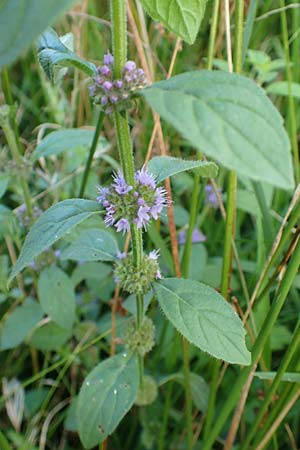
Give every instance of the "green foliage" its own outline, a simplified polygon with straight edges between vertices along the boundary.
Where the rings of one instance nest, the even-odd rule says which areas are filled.
[[[29,340],[29,344],[34,347],[42,351],[59,351],[70,338],[73,332],[69,329],[63,328],[53,322],[49,322],[37,328],[31,336]]]
[[[75,310],[76,302],[73,284],[68,276],[60,269],[54,266],[52,266],[43,270],[39,278],[38,285],[38,296],[41,306],[45,313],[49,315],[54,322],[64,328],[68,329],[72,328],[75,318]]]
[[[52,132],[47,135],[36,148],[32,155],[33,162],[34,161],[41,157],[47,157],[53,155],[58,155],[73,148],[83,147],[87,149],[90,147],[93,139],[94,133],[92,130],[82,129],[79,128],[75,129],[61,129]],[[105,138],[100,137],[98,141],[97,151],[103,153],[107,151],[109,147],[109,145]]]
[[[209,387],[204,378],[195,373],[191,372],[190,375],[190,380],[191,394],[194,404],[198,410],[202,412],[206,412],[208,404],[209,394]],[[178,373],[171,374],[167,376],[162,378],[159,383],[159,386],[161,386],[168,382],[174,381],[178,383],[184,387],[185,383],[185,378],[183,373],[178,372]]]
[[[76,1],[74,0],[46,0],[42,2],[38,0],[12,0],[6,1],[4,0],[0,2],[0,67],[11,63],[25,50],[29,47],[33,40],[37,38],[39,34],[43,32],[47,26],[53,22],[68,8]]]
[[[79,427],[79,435],[84,446],[89,449],[104,441],[106,437],[112,433],[133,404],[137,393],[138,385],[138,371],[136,358],[126,356],[125,354],[121,354],[108,358],[96,366],[85,379],[79,394],[77,412]]]
[[[183,336],[202,350],[215,357],[231,363],[249,365],[251,360],[250,354],[245,345],[245,331],[241,321],[230,305],[226,302],[224,298],[213,289],[201,283],[195,281],[175,278],[169,278],[155,284],[155,290],[160,305],[166,316]]]
[[[280,81],[272,83],[268,86],[266,90],[269,94],[273,94],[283,96],[289,96],[289,87],[288,82],[284,81]],[[292,81],[291,86],[291,95],[295,98],[300,99],[300,84]]]
[[[48,78],[53,82],[55,73],[54,69],[56,65],[66,67],[74,66],[89,76],[95,75],[97,73],[97,69],[95,65],[80,58],[62,42],[56,32],[49,27],[38,40],[38,55],[39,61]]]
[[[144,8],[153,19],[160,22],[176,35],[180,37],[189,44],[193,44],[197,35],[205,12],[206,0],[140,0]]]
[[[299,373],[295,373],[288,372],[284,373],[281,379],[282,383],[283,382],[300,383],[300,375]],[[274,380],[275,376],[276,376],[277,372],[259,372],[259,371],[255,373],[255,376],[262,380]]]
[[[10,276],[10,281],[26,266],[37,256],[58,240],[78,224],[89,217],[100,212],[100,207],[98,203],[94,201],[79,199],[72,199],[63,201],[49,208],[35,223],[26,237],[22,250]]]
[[[111,233],[100,229],[93,229],[83,230],[70,246],[69,246],[61,253],[61,259],[70,259],[80,261],[111,261],[115,260],[118,249],[117,244]]]
[[[34,328],[37,324],[43,317],[43,312],[41,308],[37,303],[32,301],[28,299],[24,304],[15,308],[8,316],[4,322],[2,331],[1,336],[1,350],[13,349],[23,342],[24,340]]]
[[[218,169],[215,163],[204,161],[195,161],[185,160],[168,156],[156,156],[150,160],[147,166],[148,171],[156,176],[157,183],[159,183],[171,176],[182,172],[192,170],[206,179],[206,177],[212,178],[217,177]]]
[[[264,92],[251,80],[239,75],[222,72],[206,71],[194,71],[185,73],[155,84],[141,92],[150,106],[169,122],[189,140],[198,150],[215,159],[227,168],[236,170],[238,174],[260,181],[266,181],[271,184],[287,189],[294,188],[293,175],[289,141],[283,126],[281,117]]]

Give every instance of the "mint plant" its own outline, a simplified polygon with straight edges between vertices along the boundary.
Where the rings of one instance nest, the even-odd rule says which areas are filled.
[[[28,384],[59,368],[58,383],[64,383],[73,395],[65,426],[78,432],[83,448],[122,448],[110,439],[128,412],[138,408],[145,432],[136,448],[170,448],[165,438],[165,429],[171,401],[173,385],[169,388],[161,432],[149,438],[150,426],[144,415],[155,405],[160,387],[168,381],[177,382],[185,387],[185,406],[186,432],[184,448],[210,450],[224,428],[232,411],[237,408],[223,448],[229,450],[232,446],[251,383],[258,367],[262,373],[270,374],[270,337],[294,283],[300,263],[298,218],[295,206],[300,204],[297,190],[276,237],[268,206],[266,183],[282,192],[295,190],[299,169],[295,141],[292,158],[289,139],[280,114],[263,89],[249,77],[242,75],[244,1],[236,1],[234,56],[232,65],[227,22],[227,59],[229,71],[212,70],[219,0],[209,12],[212,16],[207,69],[188,71],[154,83],[142,45],[138,46],[141,63],[129,58],[127,20],[132,21],[132,2],[109,0],[111,39],[99,65],[78,56],[52,28],[44,28],[72,2],[46,2],[50,20],[39,19],[23,43],[17,35],[13,48],[0,45],[0,63],[5,66],[44,30],[37,43],[36,54],[41,67],[53,84],[70,67],[81,71],[83,90],[90,96],[97,119],[95,131],[78,128],[60,129],[49,134],[38,143],[30,158],[31,164],[53,157],[62,157],[67,149],[84,148],[84,169],[74,196],[56,202],[43,212],[33,204],[26,170],[27,158],[23,153],[7,72],[3,68],[2,85],[6,104],[0,105],[0,125],[19,174],[23,204],[17,209],[21,234],[29,229],[22,246],[20,239],[16,240],[19,256],[15,258],[11,239],[14,234],[8,226],[4,229],[5,241],[14,264],[9,276],[5,268],[6,292],[17,284],[22,299],[11,311],[7,309],[2,331],[1,350],[14,349],[25,340],[30,347],[36,373]],[[205,12],[207,0],[191,0],[184,2],[141,0],[135,11],[141,20],[140,30],[133,28],[133,36],[144,31],[143,9],[154,19],[189,45],[194,43]],[[235,242],[237,181],[253,188],[256,197],[255,210],[260,246],[257,268],[240,261]],[[145,107],[152,109],[156,129],[161,131],[160,116],[170,134],[178,132],[187,144],[186,154],[179,158],[178,151],[153,156],[149,150],[144,160],[130,129]],[[201,230],[209,214],[213,230],[222,213],[225,223],[221,233],[223,258],[216,287],[209,282],[209,270],[196,279],[192,276],[193,265],[206,265],[207,253],[202,243],[210,240]],[[241,443],[242,450],[248,448],[272,399],[280,380],[296,353],[299,340],[295,331],[292,340],[252,431]],[[190,178],[193,174],[188,227],[178,212],[180,206],[174,201],[169,179],[181,176],[183,192]],[[216,411],[218,389],[223,376],[220,368],[223,363],[232,364],[235,377],[227,397]],[[228,300],[232,288],[233,254],[241,282],[245,312],[235,297],[235,310]],[[201,355],[197,370],[203,368],[201,358],[207,358],[211,378],[209,388],[200,374],[190,371],[194,354]],[[40,371],[36,350],[60,352],[60,359]],[[155,361],[163,354],[171,371],[179,364],[183,373],[163,376],[154,371]],[[65,372],[73,365],[78,370],[84,360],[79,389],[65,381]],[[204,427],[200,442],[196,443],[200,430],[195,431],[191,400],[203,414]],[[112,128],[118,153],[117,161],[106,154],[110,146],[105,123]],[[243,270],[244,266],[259,280],[251,299]],[[172,255],[159,231],[168,213]],[[95,292],[103,297],[106,309],[111,304],[112,314],[108,319],[97,301],[86,307]],[[42,418],[56,390],[54,386],[42,398],[40,405]],[[95,155],[103,158],[103,166],[98,165],[101,181],[94,182],[92,167]],[[12,13],[15,4],[13,0],[2,7],[10,26],[16,23]],[[220,169],[222,177],[229,175],[227,193],[214,183]],[[292,388],[284,393],[282,398],[287,401],[299,394]],[[11,450],[6,438],[0,431],[0,447]],[[29,25],[22,9],[21,32],[28,30]],[[259,67],[254,57],[262,54],[248,51],[248,59]],[[33,0],[28,12],[36,14],[40,7]],[[179,254],[175,225],[182,228],[177,237],[184,250]],[[29,283],[39,302],[26,295]],[[197,385],[207,394],[206,401],[198,397]],[[265,78],[260,75],[260,84],[277,76],[277,71]],[[11,339],[16,321],[25,322]],[[258,296],[262,311],[253,310],[253,303]],[[44,427],[39,440],[40,448],[45,448]],[[72,351],[61,350],[66,342],[72,342]],[[252,4],[249,15],[248,34],[254,12]],[[162,326],[157,318],[161,311],[166,321]],[[284,246],[292,239],[288,249],[280,262]],[[187,148],[192,147],[198,153],[191,158]],[[272,288],[279,272],[280,278],[274,294]],[[21,276],[24,269],[30,276],[31,282]],[[253,213],[247,201],[243,211]],[[87,199],[92,184],[94,199]],[[7,402],[10,394],[4,391],[3,401]],[[107,164],[106,181],[101,177]],[[67,268],[77,264],[71,275]],[[204,208],[199,216],[199,206],[202,201]],[[84,293],[78,286],[86,282]],[[194,248],[201,249],[194,258]],[[164,342],[174,350],[168,352]],[[222,203],[226,198],[226,212]],[[20,431],[20,420],[15,428]]]

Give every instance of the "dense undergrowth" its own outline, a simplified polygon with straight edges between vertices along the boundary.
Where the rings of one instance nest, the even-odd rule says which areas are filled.
[[[30,1],[23,11],[22,2],[10,0],[0,5],[0,171],[0,373],[2,390],[0,400],[0,450],[25,450],[98,448],[112,450],[300,449],[299,414],[300,377],[299,266],[300,168],[299,164],[300,34],[300,3],[270,0],[108,1]]]

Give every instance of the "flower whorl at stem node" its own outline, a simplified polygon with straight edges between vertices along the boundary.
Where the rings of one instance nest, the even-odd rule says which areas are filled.
[[[96,198],[103,205],[106,210],[106,215],[104,221],[107,226],[115,226],[118,232],[129,232],[131,224],[135,224],[138,228],[146,228],[146,226],[151,219],[157,220],[167,202],[166,192],[164,188],[156,187],[155,177],[146,171],[145,167],[135,173],[133,186],[127,184],[121,172],[114,175],[114,180],[110,187],[103,187],[99,186],[97,189],[100,195]]]
[[[124,338],[124,342],[127,348],[131,351],[138,354],[143,357],[152,350],[155,344],[155,327],[153,321],[148,317],[144,317],[142,324],[138,328],[134,319],[130,321],[126,330]]]
[[[131,106],[130,98],[136,90],[140,89],[146,86],[147,83],[144,71],[136,66],[135,62],[131,61],[127,61],[123,68],[121,78],[116,80],[113,78],[114,66],[114,57],[108,52],[103,59],[103,65],[98,67],[97,70],[98,74],[93,79],[93,84],[89,86],[90,95],[95,103],[100,105],[107,115],[115,111],[121,111]]]
[[[157,279],[161,279],[161,273],[157,259],[159,255],[159,252],[154,250],[147,255],[143,255],[141,265],[138,269],[134,263],[133,256],[131,253],[127,255],[120,254],[119,259],[116,263],[114,272],[115,280],[119,284],[122,289],[132,294],[144,294],[149,290],[151,283]]]

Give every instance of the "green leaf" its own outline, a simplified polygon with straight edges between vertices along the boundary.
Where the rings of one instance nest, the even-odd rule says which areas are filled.
[[[285,373],[284,373],[281,379],[281,381],[285,382],[300,383],[300,375],[299,373],[287,372]],[[255,376],[262,380],[273,380],[277,374],[277,372],[255,372]]]
[[[138,387],[138,370],[136,358],[129,358],[125,355],[120,354],[105,360],[99,364],[89,373],[82,386],[79,394],[77,412],[80,438],[84,446],[89,449],[102,442],[113,432],[121,420],[132,406],[136,396]]]
[[[38,303],[30,301],[26,301],[23,305],[16,307],[13,311],[7,318],[4,323],[1,338],[1,350],[11,349],[17,347],[21,343],[22,343],[27,336],[33,329],[36,325],[43,317],[43,312],[41,308]]]
[[[44,269],[41,274],[38,281],[38,297],[42,308],[51,318],[55,323],[66,329],[71,329],[75,319],[75,312],[76,302],[73,284],[69,277],[60,269],[52,265],[51,267]]]
[[[61,259],[70,259],[80,261],[111,261],[115,260],[118,249],[117,244],[111,233],[100,229],[88,229],[82,231],[74,242],[62,252]]]
[[[193,44],[196,38],[198,32],[205,12],[206,0],[140,0],[141,3],[150,16],[155,20],[160,22],[177,36],[181,37],[185,41],[189,44]]]
[[[46,157],[52,155],[58,155],[65,151],[73,148],[84,147],[88,149],[91,145],[93,138],[94,134],[93,130],[82,129],[78,128],[79,129],[62,129],[49,133],[41,142],[37,147],[32,155],[33,162],[42,157]],[[105,138],[100,137],[98,141],[97,152],[105,153],[109,149],[109,145]]]
[[[177,174],[184,171],[193,170],[203,177],[207,177],[212,178],[217,176],[218,170],[217,166],[214,162],[183,160],[183,159],[167,156],[156,156],[150,160],[147,166],[148,171],[153,174],[156,178],[158,183],[173,175]]]
[[[94,201],[81,199],[70,199],[58,203],[51,207],[36,221],[26,237],[25,241],[18,259],[9,278],[9,282],[31,261],[42,252],[53,244],[78,224],[92,215],[99,213],[101,209],[99,203]]]
[[[199,282],[186,279],[169,278],[155,284],[155,289],[159,303],[166,316],[180,333],[188,340],[199,348],[215,357],[231,363],[247,365],[251,363],[251,356],[245,345],[245,332],[242,322],[231,306],[226,302],[224,298],[213,289]]]
[[[199,411],[206,412],[208,404],[209,394],[209,387],[204,378],[195,373],[190,372],[190,384],[192,400]],[[161,386],[167,382],[172,381],[177,382],[184,387],[185,385],[185,378],[184,374],[179,372],[180,373],[175,373],[162,378],[159,383],[159,386]]]
[[[286,81],[278,81],[280,82],[275,82],[269,85],[266,89],[267,93],[272,94],[274,94],[284,96],[288,96],[289,94],[289,89],[288,82]],[[292,81],[291,86],[291,95],[295,98],[300,98],[300,84]]]
[[[71,337],[72,335],[72,331],[61,327],[54,322],[50,322],[36,329],[30,338],[29,343],[32,346],[40,350],[45,351],[55,351],[60,350]]]
[[[111,274],[112,270],[111,266],[103,263],[97,262],[86,262],[77,266],[74,270],[72,274],[72,281],[74,286],[76,286],[84,280],[94,280],[99,282],[105,279]]]
[[[294,187],[292,163],[289,140],[283,125],[283,119],[266,95],[264,91],[251,80],[239,75],[216,71],[196,71],[182,74],[165,81],[160,82],[140,91],[152,108],[171,124],[200,151],[215,159],[227,168],[236,170],[238,175],[243,175],[254,180],[264,181],[279,187],[290,189]]]
[[[79,57],[62,42],[56,32],[52,29],[48,28],[39,39],[38,44],[38,55],[39,61],[43,69],[50,80],[54,81],[54,65],[65,66],[73,66],[84,72],[89,76],[93,76],[97,73],[97,69],[94,64],[86,61]]]
[[[34,39],[38,37],[40,33],[44,31],[47,26],[51,24],[73,4],[76,0],[49,0],[45,1],[35,0],[2,0],[0,3],[0,67],[12,63],[23,51],[27,49]]]

